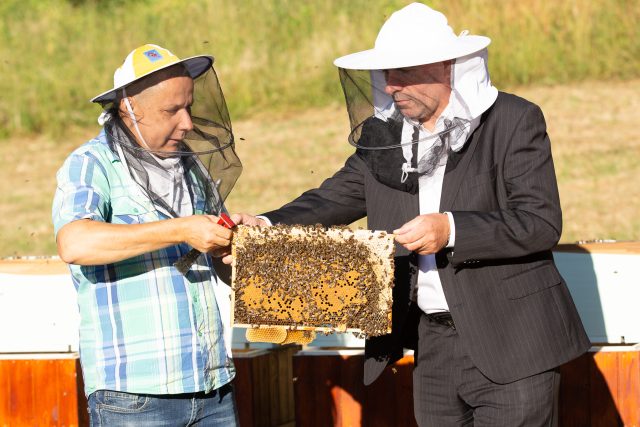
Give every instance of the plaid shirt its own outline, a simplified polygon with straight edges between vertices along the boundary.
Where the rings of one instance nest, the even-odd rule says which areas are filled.
[[[77,291],[80,314],[80,354],[87,396],[98,389],[151,394],[171,394],[213,390],[229,382],[235,376],[235,370],[224,344],[222,322],[214,292],[215,286],[227,286],[218,282],[209,255],[201,256],[185,278],[171,265],[191,248],[185,244],[180,244],[107,265],[90,266],[70,265],[71,274]],[[53,222],[56,235],[65,224],[81,218],[117,224],[147,223],[167,218],[156,210],[142,189],[132,180],[127,169],[109,147],[103,130],[99,136],[75,150],[67,159],[57,175],[57,188],[53,204]],[[204,201],[197,185],[192,187],[195,214],[203,214]]]

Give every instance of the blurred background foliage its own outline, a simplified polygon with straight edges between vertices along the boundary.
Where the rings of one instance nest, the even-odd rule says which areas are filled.
[[[58,138],[73,128],[94,127],[99,110],[87,100],[112,86],[112,74],[130,50],[147,42],[160,44],[182,57],[203,53],[214,54],[216,66],[234,121],[263,111],[282,112],[326,106],[343,102],[337,71],[332,63],[336,57],[372,46],[379,28],[391,12],[410,2],[405,0],[241,0],[135,0],[1,0],[0,9],[0,138],[40,133]],[[493,40],[489,61],[493,82],[501,88],[518,85],[563,83],[586,80],[617,80],[634,78],[640,74],[640,6],[638,0],[531,0],[509,1],[483,0],[433,0],[426,3],[446,14],[455,32],[467,29],[472,33],[490,36]]]
[[[97,133],[99,108],[87,100],[112,87],[112,74],[132,48],[148,42],[163,45],[182,57],[209,52],[216,57],[216,68],[231,112],[238,152],[246,170],[226,203],[231,212],[264,212],[278,207],[335,172],[354,149],[346,143],[349,128],[334,58],[371,47],[383,20],[410,0],[0,0],[0,219],[0,256],[51,255],[57,253],[51,222],[51,202],[55,189],[55,173],[69,152]],[[640,139],[636,138],[640,94],[640,0],[433,0],[426,3],[446,13],[454,31],[491,36],[489,63],[494,84],[539,104],[545,113],[554,154],[564,217],[563,242],[594,239],[640,240],[640,185]]]

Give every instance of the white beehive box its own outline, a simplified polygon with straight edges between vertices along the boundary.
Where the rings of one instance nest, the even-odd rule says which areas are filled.
[[[638,307],[640,300],[640,242],[621,242],[578,245],[560,245],[554,252],[554,258],[562,275],[566,281],[589,337],[592,343],[640,343],[640,311]]]
[[[66,265],[58,259],[38,259],[0,260],[0,353],[27,353],[74,352],[78,350],[78,335],[79,315],[76,300],[76,293]]]

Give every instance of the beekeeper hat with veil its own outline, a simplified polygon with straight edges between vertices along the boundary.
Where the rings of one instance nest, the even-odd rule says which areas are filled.
[[[491,43],[488,37],[471,35],[464,31],[457,37],[443,14],[419,3],[413,3],[392,14],[379,31],[374,48],[337,58],[334,63],[338,67],[351,125],[349,141],[368,165],[377,180],[391,187],[414,194],[418,191],[418,177],[432,174],[445,161],[450,150],[459,151],[480,122],[480,117],[496,100],[499,91],[491,84],[487,66],[487,46]],[[448,105],[442,113],[442,123],[429,133],[418,121],[402,115],[392,96],[385,91],[385,70],[404,69],[451,60],[451,93]],[[419,99],[411,99],[415,102],[425,102]]]
[[[103,111],[98,120],[104,129],[111,148],[126,166],[135,182],[145,191],[156,208],[169,217],[183,216],[197,212],[219,215],[224,208],[223,203],[242,171],[242,165],[236,153],[231,123],[225,100],[213,67],[214,57],[202,55],[181,59],[168,50],[154,44],[146,44],[133,50],[114,74],[114,87],[90,100],[103,106]],[[138,86],[155,85],[164,79],[176,76],[189,76],[193,81],[193,101],[190,112],[193,127],[173,150],[151,150],[140,131],[145,119],[134,112],[129,97],[135,95]],[[126,117],[131,125],[126,125],[121,117]],[[191,206],[191,200],[196,200],[199,206]],[[193,191],[200,192],[194,198]]]

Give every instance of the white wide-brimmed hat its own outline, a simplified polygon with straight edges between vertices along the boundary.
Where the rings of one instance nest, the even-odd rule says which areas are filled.
[[[381,28],[376,39],[374,48],[340,57],[334,61],[335,66],[346,69],[368,70],[402,68],[439,62],[467,56],[488,46],[491,42],[490,38],[483,36],[468,35],[465,30],[457,37],[443,14],[423,4],[413,3],[398,11],[394,12]]]
[[[114,72],[114,87],[111,89],[91,99],[91,102],[103,104],[114,101],[116,97],[116,91],[146,76],[158,71],[180,63],[184,65],[190,76],[194,79],[206,72],[212,65],[214,60],[213,56],[203,55],[194,56],[182,60],[168,50],[157,45],[151,44],[146,44],[135,49],[126,57],[124,63]]]

